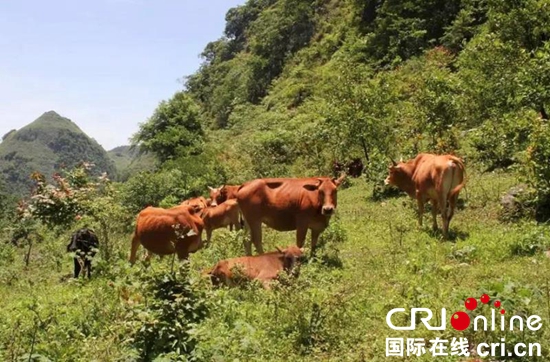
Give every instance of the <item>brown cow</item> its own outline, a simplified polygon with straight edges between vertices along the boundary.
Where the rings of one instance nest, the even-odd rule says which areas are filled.
[[[443,234],[444,238],[448,238],[448,234],[449,224],[454,214],[454,211],[460,190],[463,188],[464,184],[465,169],[462,160],[452,155],[436,155],[423,153],[418,155],[413,159],[406,162],[401,162],[398,164],[392,160],[393,165],[389,167],[389,175],[384,183],[396,186],[407,193],[411,197],[417,200],[419,211],[419,225],[422,226],[422,218],[425,202],[429,200],[432,204],[433,226],[435,231],[437,228],[437,223],[436,216],[439,209],[441,212],[443,223]]]
[[[251,255],[251,242],[255,245],[256,250],[259,254],[263,254],[262,243],[262,233],[261,224],[264,223],[277,231],[297,231],[296,238],[298,247],[303,247],[308,229],[311,229],[311,247],[313,255],[320,233],[328,226],[331,217],[337,205],[337,188],[343,180],[345,175],[338,179],[324,178],[285,178],[257,179],[242,185],[237,194],[237,198],[241,212],[251,232],[251,241],[245,243],[245,250],[247,255]]]
[[[269,282],[277,278],[278,274],[283,270],[290,273],[303,255],[303,250],[295,246],[290,246],[283,250],[277,248],[277,251],[255,256],[248,256],[223,260],[218,262],[208,273],[211,277],[212,283],[216,285],[223,283],[230,286],[235,285],[240,276],[250,280],[258,279],[266,289],[270,288]],[[235,274],[235,268],[239,270]]]
[[[210,191],[210,198],[212,201],[212,206],[216,206],[228,200],[237,198],[237,192],[241,185],[222,185],[221,187],[217,188],[208,187]]]
[[[239,208],[237,201],[232,199],[218,205],[206,208],[202,214],[202,218],[204,223],[204,227],[207,237],[207,242],[210,242],[213,230],[234,224],[237,230],[240,230],[239,213],[240,215]]]
[[[152,207],[148,207],[140,212],[137,218],[135,231],[132,242],[130,260],[132,264],[136,262],[136,254],[140,244],[151,253],[159,255],[167,255],[176,253],[179,259],[186,259],[190,253],[195,252],[203,246],[201,235],[203,228],[203,221],[195,211],[194,206],[184,205],[181,205],[168,209]]]

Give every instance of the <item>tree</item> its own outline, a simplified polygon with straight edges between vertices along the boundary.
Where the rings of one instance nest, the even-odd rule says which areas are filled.
[[[132,137],[132,143],[139,146],[141,150],[150,152],[154,154],[163,162],[179,155],[193,155],[201,153],[204,134],[200,121],[199,108],[186,92],[180,91],[175,94],[170,100],[161,102],[151,117],[144,123],[140,125],[140,130]]]

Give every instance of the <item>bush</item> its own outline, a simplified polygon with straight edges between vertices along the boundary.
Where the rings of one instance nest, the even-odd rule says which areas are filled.
[[[520,112],[503,115],[500,119],[487,120],[478,128],[473,130],[471,135],[472,143],[475,152],[471,155],[474,160],[484,165],[487,171],[492,171],[498,168],[506,168],[521,161],[521,154],[525,149],[528,143],[531,126],[532,117],[528,117],[533,113]]]
[[[142,277],[142,292],[146,303],[137,305],[131,313],[134,319],[132,323],[135,330],[132,343],[138,350],[141,359],[147,361],[153,360],[157,357],[165,357],[171,360],[182,361],[193,360],[189,357],[196,346],[196,341],[189,332],[208,315],[203,293],[198,291],[189,278],[189,263],[182,263],[177,272],[168,274],[164,271],[156,272],[149,270]]]
[[[550,126],[547,121],[538,118],[533,124],[533,128],[529,140],[529,144],[527,152],[528,161],[526,173],[528,182],[536,191],[535,199],[533,200],[536,205],[536,215],[538,220],[548,220],[550,217]]]

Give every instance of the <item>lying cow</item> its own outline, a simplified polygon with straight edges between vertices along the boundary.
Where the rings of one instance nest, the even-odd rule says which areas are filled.
[[[436,155],[423,153],[418,155],[413,159],[406,162],[395,163],[392,159],[392,164],[389,168],[389,175],[384,183],[396,186],[407,193],[411,197],[417,200],[419,212],[419,225],[422,226],[422,218],[425,202],[429,200],[432,204],[433,225],[433,229],[437,230],[437,222],[436,217],[438,210],[441,212],[443,223],[443,234],[444,238],[448,238],[448,231],[450,222],[454,214],[454,211],[460,190],[464,187],[464,181],[465,169],[462,160],[452,155]]]
[[[235,285],[238,280],[243,277],[249,280],[259,280],[267,290],[270,286],[269,283],[276,278],[281,271],[285,271],[290,274],[298,262],[303,255],[303,250],[295,246],[290,246],[283,250],[277,248],[277,251],[255,256],[248,256],[223,260],[219,262],[208,272],[214,285],[217,285],[222,283],[231,286]]]
[[[176,253],[179,259],[185,259],[192,253],[200,249],[203,245],[201,238],[201,234],[203,229],[203,222],[193,206],[185,205],[181,205],[168,209],[152,207],[148,207],[140,212],[137,218],[136,226],[131,248],[130,261],[133,264],[136,260],[136,253],[141,244],[149,253],[160,255],[168,255]]]
[[[232,199],[218,205],[206,208],[201,215],[204,223],[204,230],[206,231],[207,239],[207,243],[210,243],[213,230],[224,227],[235,225],[237,230],[240,230],[240,226],[239,217],[240,213],[238,204],[236,200]]]
[[[339,179],[324,178],[285,178],[257,179],[242,185],[237,194],[237,198],[241,212],[250,230],[252,241],[245,244],[245,250],[248,256],[252,254],[251,243],[254,243],[256,250],[259,254],[263,254],[262,241],[262,222],[277,231],[287,231],[296,230],[296,242],[298,247],[303,247],[308,229],[311,229],[311,247],[313,255],[320,234],[328,225],[331,217],[337,205],[337,189],[346,175],[342,175]]]
[[[91,276],[92,265],[91,260],[94,257],[99,246],[99,242],[97,237],[93,230],[86,228],[82,228],[73,233],[70,243],[67,246],[67,252],[75,252],[74,261],[74,278],[78,278],[83,269],[83,274],[90,278]]]
[[[221,187],[215,188],[209,187],[210,193],[210,198],[212,201],[211,205],[214,206],[221,204],[227,200],[236,199],[238,190],[240,187],[240,185],[222,185]]]

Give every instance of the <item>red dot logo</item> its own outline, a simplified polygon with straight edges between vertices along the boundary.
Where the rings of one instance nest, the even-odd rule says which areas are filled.
[[[505,310],[503,309],[501,309],[500,312],[501,314],[505,314]]]
[[[500,308],[501,304],[501,302],[500,301],[496,301],[494,304],[494,305],[496,308]]]
[[[471,311],[475,310],[477,307],[477,300],[474,298],[468,298],[467,300],[466,298],[465,305],[466,309],[467,309]]]
[[[468,328],[470,324],[470,318],[468,314],[464,312],[460,311],[455,313],[454,313],[451,318],[451,324],[454,329],[460,331],[464,330]]]
[[[490,299],[488,295],[487,294],[483,294],[480,299],[483,304],[488,304]]]

